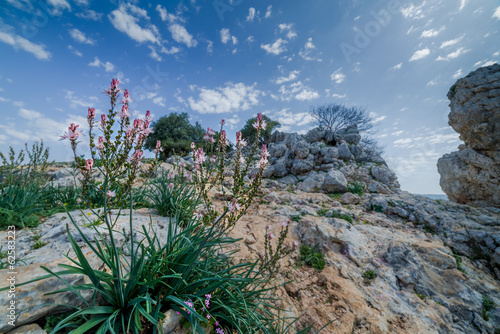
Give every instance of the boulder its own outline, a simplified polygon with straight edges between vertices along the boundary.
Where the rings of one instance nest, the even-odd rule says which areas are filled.
[[[450,200],[463,204],[500,207],[500,195],[498,190],[500,186],[500,65],[496,64],[491,66],[479,68],[464,78],[458,80],[451,88],[448,94],[450,101],[449,125],[459,133],[461,138],[466,144],[459,146],[459,151],[444,155],[438,161],[438,170],[441,176],[440,185]]]
[[[291,169],[291,174],[296,175],[304,174],[314,169],[314,157],[313,155],[309,155],[306,159],[294,159],[293,162]]]
[[[304,138],[307,142],[312,143],[321,141],[324,139],[326,132],[326,130],[322,128],[318,127],[317,127],[308,131]]]
[[[348,192],[341,196],[340,201],[343,204],[359,204],[360,200],[360,198],[357,194],[353,194]]]
[[[301,159],[305,159],[309,156],[310,152],[310,146],[307,142],[303,141],[297,141],[293,144],[292,148],[292,152],[295,156],[295,158]]]
[[[353,160],[354,158],[354,157],[348,147],[347,143],[344,142],[340,144],[340,145],[338,148],[338,155],[340,159],[347,160]]]
[[[324,180],[322,185],[322,189],[327,193],[342,193],[347,191],[347,180],[342,172],[335,170],[329,170],[325,175]]]
[[[271,157],[276,158],[280,158],[284,156],[287,151],[287,148],[285,144],[281,143],[270,143],[268,150]]]
[[[328,146],[326,147],[322,147],[320,153],[322,158],[321,159],[322,163],[325,164],[331,163],[336,160],[339,156],[339,152],[337,148]]]

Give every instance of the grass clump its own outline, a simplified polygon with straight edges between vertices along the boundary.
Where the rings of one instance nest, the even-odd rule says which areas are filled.
[[[340,213],[339,211],[333,210],[331,216],[331,217],[346,220],[348,222],[352,224],[353,222],[353,218],[348,215]]]
[[[356,194],[361,197],[363,195],[364,191],[364,185],[362,182],[354,181],[356,182],[349,183],[347,186],[347,191],[351,193]]]
[[[488,295],[484,294],[482,296],[482,314],[483,318],[485,321],[489,321],[489,311],[490,311],[496,308],[496,304],[490,299]]]
[[[362,277],[364,278],[364,282],[366,285],[370,285],[372,282],[377,276],[376,272],[373,270],[365,270],[367,271],[363,272]]]
[[[324,259],[324,256],[320,250],[316,247],[311,247],[306,245],[300,246],[300,255],[299,262],[310,266],[320,271],[325,267],[326,263]]]

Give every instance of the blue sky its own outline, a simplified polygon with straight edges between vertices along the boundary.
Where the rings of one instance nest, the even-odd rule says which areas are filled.
[[[75,0],[4,0],[0,12],[0,151],[5,152],[11,144],[18,149],[27,142],[43,139],[51,148],[51,159],[68,162],[71,158],[70,144],[57,140],[70,122],[77,122],[85,128],[87,107],[95,107],[99,112],[107,109],[108,101],[102,92],[114,76],[120,79],[122,88],[128,88],[132,98],[131,110],[138,117],[150,109],[155,119],[173,112],[186,112],[205,127],[215,128],[222,117],[227,120],[231,136],[244,125],[247,119],[261,112],[281,122],[283,131],[305,132],[311,127],[307,113],[310,107],[332,102],[365,107],[377,121],[376,137],[386,148],[385,158],[397,173],[403,189],[415,193],[441,193],[436,165],[438,157],[455,150],[460,143],[458,136],[447,124],[448,102],[446,95],[453,82],[477,68],[500,60],[500,2],[491,0],[388,0],[384,1],[352,0],[278,1],[212,0],[208,1],[194,0],[160,2]]]

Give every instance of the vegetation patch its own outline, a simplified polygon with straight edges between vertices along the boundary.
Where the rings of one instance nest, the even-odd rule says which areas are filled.
[[[324,259],[324,256],[320,250],[316,247],[311,247],[303,244],[300,248],[300,255],[299,262],[303,264],[310,266],[320,271],[325,267],[326,263]]]

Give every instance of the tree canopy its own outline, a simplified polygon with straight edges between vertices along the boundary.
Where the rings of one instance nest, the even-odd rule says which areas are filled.
[[[145,148],[152,151],[155,148],[157,140],[160,140],[161,145],[164,150],[161,154],[160,159],[164,160],[175,153],[176,154],[183,154],[191,152],[190,144],[193,142],[198,145],[203,145],[203,139],[205,131],[197,121],[193,126],[189,121],[189,117],[187,113],[171,113],[170,115],[161,117],[157,121],[153,122],[151,126],[153,130],[149,135],[146,141]]]
[[[314,119],[313,123],[318,126],[320,126],[330,130],[336,131],[340,129],[355,125],[357,125],[359,131],[362,132],[372,129],[374,125],[372,116],[368,113],[365,108],[355,106],[351,108],[341,104],[330,103],[328,104],[312,107],[309,112],[310,116]]]
[[[264,120],[267,124],[265,129],[260,132],[260,138],[261,144],[263,143],[267,144],[273,131],[282,125],[277,121],[271,120],[267,115],[262,115]],[[241,129],[242,137],[246,139],[249,143],[253,143],[255,139],[256,134],[256,130],[253,125],[258,118],[254,117],[247,120],[245,126]]]

